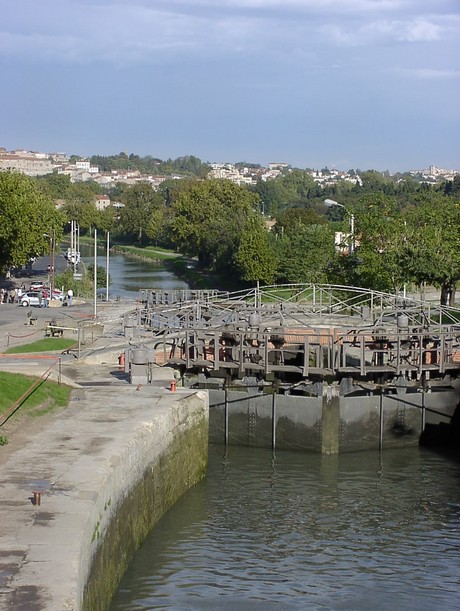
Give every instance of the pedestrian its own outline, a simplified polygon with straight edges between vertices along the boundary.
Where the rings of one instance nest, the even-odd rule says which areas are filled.
[[[45,290],[43,293],[43,307],[47,308],[49,305],[49,295],[48,291]]]
[[[4,295],[5,291],[3,287],[1,287],[0,292],[0,303],[3,303],[4,301]]]
[[[72,306],[73,302],[73,291],[70,287],[67,292],[67,297],[68,305],[71,306]]]
[[[38,293],[39,306],[40,308],[43,307],[43,298],[44,296],[43,291],[40,290]]]

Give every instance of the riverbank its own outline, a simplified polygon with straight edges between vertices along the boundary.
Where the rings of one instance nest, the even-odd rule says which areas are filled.
[[[73,390],[69,406],[21,434],[10,447],[0,448],[0,456],[6,451],[6,459],[0,462],[0,484],[2,488],[2,502],[0,506],[0,607],[20,610],[45,609],[52,611],[91,609],[105,609],[133,553],[156,522],[183,492],[204,476],[207,459],[208,433],[207,393],[182,390],[173,393],[164,385],[138,387],[122,381],[111,387],[96,385],[98,376],[110,377],[115,367],[86,367],[82,362],[78,381],[86,384]]]

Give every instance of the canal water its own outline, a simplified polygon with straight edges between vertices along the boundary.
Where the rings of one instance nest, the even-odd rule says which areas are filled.
[[[279,452],[274,455],[268,450],[232,447],[225,453],[223,447],[211,446],[207,478],[183,496],[156,527],[135,556],[112,602],[110,611],[137,611],[146,609],[189,610],[258,611],[310,609],[390,609],[445,610],[460,609],[460,465],[431,451],[417,448],[325,456],[305,453]],[[189,287],[161,265],[147,263],[119,255],[110,255],[111,296],[136,298],[141,288],[178,289]],[[85,263],[92,263],[92,249],[83,252]],[[105,267],[105,258],[102,254],[96,264]]]
[[[109,286],[109,298],[131,298],[136,299],[139,295],[139,290],[149,288],[155,288],[159,290],[172,290],[189,289],[188,284],[180,279],[172,273],[162,263],[152,263],[119,254],[110,253],[109,264],[109,274],[111,282]],[[94,247],[87,245],[81,245],[81,257],[85,265],[94,265]],[[100,248],[97,253],[97,266],[106,269],[106,256]],[[99,289],[99,293],[105,296],[105,289]]]
[[[460,509],[459,465],[430,451],[417,448],[327,456],[289,452],[272,453],[266,450],[231,447],[226,454],[223,447],[211,447],[207,478],[187,493],[164,517],[135,556],[112,602],[110,611],[151,609],[248,611],[253,610],[349,609],[357,610],[382,609],[452,610],[460,608]]]

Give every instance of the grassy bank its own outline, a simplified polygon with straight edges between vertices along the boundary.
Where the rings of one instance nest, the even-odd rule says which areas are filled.
[[[71,348],[76,347],[77,343],[75,340],[63,338],[44,338],[34,342],[9,348],[5,352],[5,354],[19,354],[33,352],[39,352],[62,351]]]
[[[180,256],[179,254],[171,250],[150,246],[142,247],[116,244],[111,247],[111,251],[141,259],[155,262],[173,259]]]
[[[37,418],[53,412],[64,407],[68,404],[71,389],[67,386],[44,380],[38,383],[38,378],[7,372],[0,372],[0,445],[8,444],[8,436],[29,418]],[[9,410],[19,401],[14,411],[9,414]]]

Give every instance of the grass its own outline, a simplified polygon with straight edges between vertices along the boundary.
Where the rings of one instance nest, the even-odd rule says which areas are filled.
[[[15,430],[15,426],[21,426],[24,418],[37,418],[53,412],[67,405],[69,400],[70,387],[50,381],[43,381],[34,388],[29,395],[25,397],[4,423],[4,414],[37,382],[37,378],[14,373],[0,372],[0,422],[3,423],[0,429],[0,446],[8,444],[8,437],[5,433]]]
[[[128,256],[131,255],[140,256],[144,258],[154,260],[154,261],[163,260],[174,258],[180,256],[176,252],[162,248],[152,247],[153,246],[143,247],[119,245],[114,245],[112,250],[119,252]]]
[[[5,351],[5,354],[19,354],[33,352],[40,352],[61,351],[78,346],[75,340],[63,338],[44,338],[32,343],[17,346],[9,348]]]

